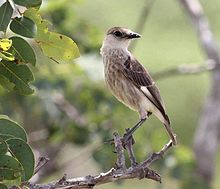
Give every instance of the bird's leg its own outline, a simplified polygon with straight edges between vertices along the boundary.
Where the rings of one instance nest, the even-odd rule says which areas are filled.
[[[136,160],[132,146],[134,142],[133,136],[132,135],[125,145],[124,148],[127,149],[128,154],[131,164],[132,167],[136,167],[138,164]],[[127,132],[131,129],[127,128],[129,129],[126,129],[126,133]]]
[[[132,128],[128,130],[127,131],[124,135],[123,139],[124,147],[126,144],[130,139],[130,137],[131,139],[133,134],[146,120],[146,118],[145,118],[143,119],[142,119],[134,126]],[[133,143],[134,145],[134,140]]]

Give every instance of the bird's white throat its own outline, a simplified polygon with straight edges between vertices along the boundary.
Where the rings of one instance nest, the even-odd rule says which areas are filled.
[[[119,40],[115,38],[112,36],[106,36],[103,42],[102,46],[100,50],[100,54],[103,55],[103,53],[104,53],[110,50],[110,51],[114,49],[121,49],[123,51],[127,52],[128,50],[127,51],[130,41],[131,40]]]

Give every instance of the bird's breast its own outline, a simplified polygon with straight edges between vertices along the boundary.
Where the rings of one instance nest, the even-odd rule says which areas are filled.
[[[104,69],[105,67],[105,80],[108,87],[114,96],[121,102],[130,108],[137,111],[139,110],[139,100],[140,95],[142,95],[138,89],[133,85],[129,79],[124,76],[123,71],[123,66],[121,62],[118,61],[126,61],[126,59],[122,60],[119,58],[114,57],[112,60],[112,58],[108,58],[106,59],[104,65],[105,63]]]

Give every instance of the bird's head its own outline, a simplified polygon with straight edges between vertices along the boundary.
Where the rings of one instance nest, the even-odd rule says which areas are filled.
[[[105,46],[107,46],[111,48],[123,48],[127,49],[131,40],[136,38],[140,38],[142,36],[134,32],[129,29],[121,27],[114,27],[108,30],[105,38],[103,44]]]

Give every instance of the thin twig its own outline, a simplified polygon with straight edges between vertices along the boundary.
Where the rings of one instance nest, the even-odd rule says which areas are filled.
[[[154,153],[148,157],[141,163],[135,166],[132,166],[128,168],[125,167],[125,163],[124,150],[122,140],[123,142],[123,137],[120,137],[118,133],[114,133],[114,139],[115,149],[117,153],[117,159],[116,168],[112,168],[108,171],[103,173],[101,173],[95,176],[88,175],[84,177],[80,177],[71,179],[67,179],[66,175],[63,176],[60,180],[52,182],[45,184],[32,184],[30,183],[26,185],[31,189],[65,189],[69,188],[73,189],[90,188],[94,188],[94,186],[125,179],[141,179],[145,178],[155,180],[153,181],[161,182],[161,178],[159,174],[149,168],[150,165],[155,161],[162,156],[170,149],[172,145],[172,141],[169,141],[159,152],[155,153]],[[131,148],[133,152],[132,146],[129,148]]]
[[[135,157],[132,145],[135,143],[133,136],[129,139],[129,142],[128,140],[126,144],[125,145],[126,150],[127,148],[128,155],[131,163],[131,167],[134,167],[138,165],[138,164]],[[126,134],[129,130],[129,129],[128,127],[126,130]]]
[[[39,172],[39,170],[51,159],[44,157],[40,157],[39,156],[38,161],[35,167],[34,175]]]
[[[162,79],[175,76],[184,75],[190,75],[197,74],[209,71],[211,71],[215,70],[218,66],[213,60],[209,59],[204,62],[206,63],[200,64],[183,64],[173,68],[163,70],[158,72],[152,73],[152,77],[156,80]]]

